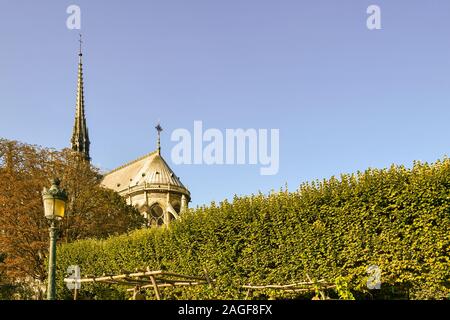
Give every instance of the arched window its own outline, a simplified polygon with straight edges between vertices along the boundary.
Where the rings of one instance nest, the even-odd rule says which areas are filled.
[[[149,225],[154,226],[159,226],[164,225],[164,212],[160,205],[158,204],[154,204],[150,209],[149,216],[148,214],[149,221]]]
[[[181,207],[179,202],[177,202],[172,205],[174,209],[177,214],[180,214],[180,209]]]

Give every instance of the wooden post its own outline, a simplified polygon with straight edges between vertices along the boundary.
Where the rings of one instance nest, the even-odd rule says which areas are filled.
[[[76,300],[77,300],[78,291],[75,285],[74,291],[74,295],[73,299]]]
[[[161,300],[160,293],[158,287],[156,283],[156,281],[153,275],[150,276],[150,277],[155,293],[157,300]]]
[[[251,289],[249,288],[246,295],[245,300],[249,300],[251,292]]]
[[[209,276],[206,268],[203,268],[206,280],[207,280],[209,287],[213,286],[212,285],[211,280]]]
[[[327,300],[327,298],[324,292],[325,291],[320,290],[319,292],[321,296],[322,300]]]

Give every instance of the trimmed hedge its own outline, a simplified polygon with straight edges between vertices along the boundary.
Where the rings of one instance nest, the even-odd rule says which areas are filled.
[[[449,257],[450,233],[450,160],[446,158],[433,164],[415,162],[411,170],[399,165],[383,170],[374,169],[301,185],[298,191],[290,193],[286,190],[268,195],[261,194],[244,197],[235,197],[232,203],[226,201],[192,210],[166,228],[151,228],[103,240],[86,240],[58,246],[58,297],[69,299],[72,293],[65,288],[62,280],[69,265],[80,265],[83,277],[89,275],[116,274],[124,270],[148,267],[192,275],[202,275],[205,269],[217,283],[211,288],[206,286],[178,289],[164,289],[163,297],[169,299],[236,299],[245,297],[246,291],[239,288],[245,284],[285,284],[306,279],[307,275],[314,279],[324,278],[347,286],[356,298],[385,298],[440,299],[449,297],[450,261]],[[82,286],[80,294],[83,299],[129,299],[123,287],[102,284]],[[382,290],[370,292],[367,288],[367,269],[371,264],[381,267]],[[262,298],[281,298],[280,293],[267,291]]]

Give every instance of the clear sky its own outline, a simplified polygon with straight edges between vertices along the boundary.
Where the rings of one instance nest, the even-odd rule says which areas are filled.
[[[235,194],[247,194],[277,190],[286,184],[293,190],[302,182],[372,167],[385,167],[393,163],[411,166],[413,160],[434,161],[448,154],[450,143],[450,1],[382,0],[291,0],[214,0],[102,1],[61,0],[47,1],[0,0],[0,137],[61,149],[69,146],[75,109],[78,31],[66,29],[67,7],[74,3],[81,7],[81,29],[84,39],[85,100],[93,163],[106,171],[156,149],[154,124],[160,119],[163,127],[162,152],[174,171],[191,190],[194,205],[231,198]],[[193,120],[202,120],[205,128],[231,128],[280,129],[280,170],[276,176],[261,176],[257,165],[234,166],[171,165],[170,152],[175,143],[169,140],[171,132],[179,127],[193,130]],[[381,7],[382,30],[369,31],[366,26],[367,8],[372,3]]]

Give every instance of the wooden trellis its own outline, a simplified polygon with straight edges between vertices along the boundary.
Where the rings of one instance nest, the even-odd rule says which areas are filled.
[[[286,291],[295,292],[302,292],[304,293],[309,292],[313,292],[317,291],[321,294],[321,299],[325,300],[327,298],[324,291],[328,289],[335,289],[336,285],[328,282],[323,279],[317,281],[313,281],[308,277],[308,281],[294,283],[290,284],[282,285],[245,285],[241,287],[248,290],[247,291],[246,299],[248,299],[253,291],[264,291],[269,289],[274,290]]]
[[[148,270],[138,270],[133,273],[124,271],[123,274],[117,275],[105,275],[97,277],[88,277],[76,280],[72,278],[64,279],[64,282],[75,284],[77,283],[81,285],[84,283],[98,283],[122,285],[132,287],[127,289],[128,292],[133,292],[133,298],[136,299],[141,291],[146,289],[153,288],[157,300],[161,300],[160,288],[203,285],[211,285],[214,280],[210,280],[206,272],[204,277],[185,275],[159,270],[155,271]],[[74,291],[74,301],[77,297],[77,288]]]

